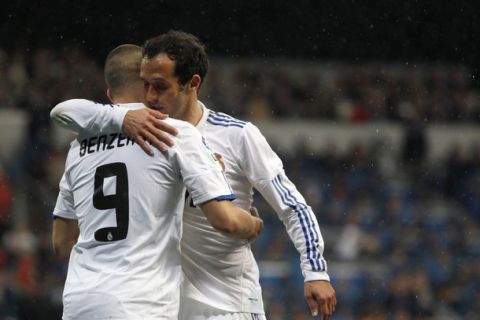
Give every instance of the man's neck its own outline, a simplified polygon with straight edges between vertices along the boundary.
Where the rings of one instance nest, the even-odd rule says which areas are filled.
[[[190,123],[195,126],[198,124],[202,117],[203,113],[203,109],[198,100],[196,100],[191,108],[188,109],[182,120],[186,121]]]
[[[134,103],[142,102],[141,101],[141,99],[137,98],[138,97],[126,96],[122,96],[120,97],[115,97],[112,102],[116,104]]]

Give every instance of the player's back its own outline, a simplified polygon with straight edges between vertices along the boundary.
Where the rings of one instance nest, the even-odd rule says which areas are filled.
[[[73,195],[76,214],[79,222],[80,236],[72,251],[64,294],[64,315],[68,320],[68,315],[79,315],[83,318],[100,319],[104,316],[123,319],[168,319],[176,313],[181,272],[179,252],[184,191],[184,186],[177,163],[177,148],[172,148],[166,153],[156,152],[153,157],[146,155],[133,141],[119,133],[104,135],[80,135],[72,144],[67,161],[65,176]],[[181,131],[190,130],[182,122],[170,119],[170,123]],[[155,310],[162,310],[162,314],[157,314]],[[89,314],[93,309],[96,314]]]

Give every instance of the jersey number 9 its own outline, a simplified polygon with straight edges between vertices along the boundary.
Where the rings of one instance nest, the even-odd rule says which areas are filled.
[[[126,165],[123,163],[117,162],[119,163],[112,163],[100,166],[96,170],[94,183],[93,206],[97,209],[102,210],[115,209],[117,227],[107,227],[96,230],[94,236],[97,241],[106,242],[116,241],[124,239],[127,237],[129,222],[129,209],[128,186],[128,177]],[[103,190],[104,184],[104,180],[109,177],[116,177],[116,192],[112,195],[105,195]]]

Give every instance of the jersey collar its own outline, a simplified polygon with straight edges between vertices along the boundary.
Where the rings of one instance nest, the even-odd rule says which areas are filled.
[[[197,123],[196,128],[201,131],[205,125],[206,122],[210,112],[210,108],[209,110],[202,102],[198,100],[198,104],[199,104],[203,111],[202,117],[201,118],[199,122]]]

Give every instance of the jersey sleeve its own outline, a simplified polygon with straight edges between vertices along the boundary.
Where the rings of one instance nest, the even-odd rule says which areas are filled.
[[[75,214],[74,201],[73,194],[67,181],[65,173],[64,173],[61,179],[59,186],[59,192],[56,203],[53,213],[53,218],[60,217],[68,219],[77,219]]]
[[[320,280],[330,280],[327,271],[327,263],[323,257],[324,243],[316,217],[312,210],[294,184],[289,180],[284,171],[282,162],[256,127],[249,123],[246,127],[240,143],[241,151],[239,155],[242,159],[237,159],[250,182],[262,195],[275,211],[285,226],[288,234],[300,255],[300,264],[305,281]]]
[[[200,134],[197,129],[190,125],[181,128],[175,142],[176,155],[178,164],[183,180],[188,191],[191,194],[194,205],[197,205],[213,199],[222,200],[233,200],[237,197],[233,193],[230,186],[227,181],[220,165]]]
[[[125,107],[120,107],[116,105],[109,104],[105,105],[82,99],[71,99],[57,104],[51,111],[50,115],[53,121],[62,127],[77,133],[84,131],[91,133],[104,133],[121,132],[124,118],[129,109]],[[128,104],[131,105],[139,105],[137,104]]]
[[[272,149],[257,127],[250,123],[247,123],[239,137],[238,145],[241,151],[235,155],[237,156],[236,162],[240,164],[242,170],[253,185],[255,181],[269,180],[273,179],[282,169],[283,165],[280,159]]]

